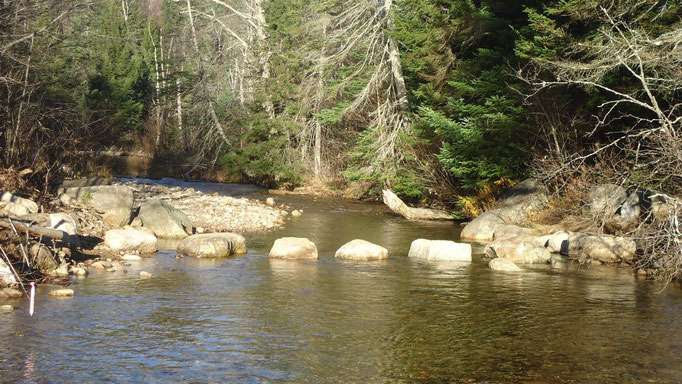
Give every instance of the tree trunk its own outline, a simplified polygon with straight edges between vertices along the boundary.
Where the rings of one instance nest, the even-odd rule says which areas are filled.
[[[206,97],[209,109],[209,112],[214,123],[214,125],[219,134],[222,138],[226,145],[231,145],[222,126],[220,123],[216,113],[214,107],[208,88],[203,77],[204,75],[202,59],[196,34],[196,30],[194,25],[191,5],[190,0],[186,0],[188,14],[191,30],[193,42],[197,56],[199,71],[202,75],[200,82],[202,86],[204,95]]]
[[[408,106],[407,91],[400,61],[399,50],[394,38],[390,37],[390,33],[393,29],[392,8],[393,4],[393,0],[385,0],[386,13],[387,22],[388,40],[389,58],[393,80],[393,84],[395,89],[397,102],[398,102],[399,110],[403,112],[408,110]]]

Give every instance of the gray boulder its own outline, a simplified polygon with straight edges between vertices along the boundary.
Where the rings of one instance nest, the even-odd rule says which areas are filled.
[[[460,235],[461,239],[466,240],[482,241],[491,240],[494,238],[495,231],[506,224],[501,215],[501,211],[498,209],[485,212],[474,219],[464,227]]]
[[[112,225],[119,226],[123,226],[129,223],[134,199],[132,190],[126,186],[105,186],[75,187],[59,189],[59,200],[65,204],[81,203],[102,213],[104,221]]]
[[[76,187],[85,187],[107,185],[111,185],[114,180],[113,178],[103,177],[92,177],[90,178],[83,178],[67,180],[62,181],[59,187],[61,189]]]
[[[489,263],[489,268],[496,271],[511,272],[516,272],[523,271],[515,263],[508,259],[504,258],[493,258]]]
[[[192,224],[190,220],[184,212],[175,208],[169,203],[165,201],[157,199],[152,199],[141,204],[136,220],[139,219],[141,226],[150,229],[158,238],[178,239],[182,239],[192,234]]]
[[[438,240],[416,239],[412,243],[407,257],[423,259],[429,261],[461,261],[470,262],[472,259],[471,255],[472,251],[470,244],[456,243],[452,241]]]
[[[20,197],[7,192],[0,192],[0,211],[10,216],[16,217],[36,213],[38,212],[38,205],[31,200]]]
[[[598,261],[604,263],[614,263],[624,261],[631,262],[634,258],[637,250],[635,241],[630,239],[612,236],[587,236],[582,242],[582,254],[580,258],[583,262],[588,259]]]
[[[299,260],[318,260],[318,252],[315,244],[306,238],[285,237],[276,240],[273,245],[269,253],[270,258],[278,259]]]
[[[621,186],[613,184],[604,184],[595,186],[589,193],[588,204],[590,213],[594,215],[611,215],[615,213],[619,207],[627,198],[626,190]]]
[[[216,258],[227,257],[236,254],[242,254],[247,252],[245,237],[232,233],[212,233],[210,234],[198,234],[187,237],[179,242],[177,246],[177,251],[185,255],[198,258]]]
[[[65,213],[54,213],[48,215],[49,223],[49,227],[61,231],[65,234],[64,241],[74,246],[80,246],[80,240],[77,233],[77,222],[72,216]]]
[[[389,190],[383,190],[383,202],[394,212],[410,220],[453,220],[454,218],[448,213],[442,210],[422,208],[415,208],[407,206],[396,194]]]
[[[51,251],[48,247],[41,243],[33,243],[29,249],[29,253],[33,262],[33,267],[44,273],[48,273],[55,270],[59,267],[59,263],[56,260]]]
[[[496,257],[508,259],[515,263],[524,264],[531,264],[548,263],[551,258],[551,253],[545,248],[543,244],[539,244],[537,239],[532,237],[497,240],[487,246],[484,251],[485,255],[489,257]]]
[[[127,252],[136,251],[140,253],[153,253],[157,251],[157,238],[150,232],[130,227],[126,227],[121,229],[113,229],[105,232],[104,245],[115,251],[120,251]]]
[[[380,246],[364,240],[356,239],[345,244],[335,252],[335,257],[338,258],[359,261],[383,260],[388,258],[388,252],[386,248]]]

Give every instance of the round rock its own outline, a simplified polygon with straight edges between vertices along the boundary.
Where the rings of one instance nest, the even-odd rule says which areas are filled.
[[[53,290],[49,292],[49,296],[60,297],[70,297],[74,296],[74,291],[71,289],[56,289],[58,290]]]
[[[417,258],[432,261],[459,261],[470,262],[472,259],[471,255],[472,251],[470,244],[457,243],[453,241],[418,239],[412,242],[408,255],[411,258]]]
[[[285,237],[276,240],[271,249],[269,255],[270,258],[296,260],[318,260],[318,252],[315,244],[306,238]]]
[[[210,234],[198,234],[187,237],[178,243],[177,248],[178,252],[188,256],[199,258],[216,258],[227,257],[234,254],[241,254],[247,252],[245,237],[232,233],[212,233]]]
[[[380,246],[364,240],[356,239],[345,244],[335,252],[335,257],[344,259],[364,261],[379,260],[383,260],[388,258],[388,252],[386,248]]]

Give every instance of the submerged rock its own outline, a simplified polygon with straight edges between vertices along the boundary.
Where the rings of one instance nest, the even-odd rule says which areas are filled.
[[[8,192],[0,192],[0,212],[3,212],[8,215],[16,217],[30,214],[38,213],[38,205],[31,200],[20,197]]]
[[[70,297],[74,296],[74,291],[71,289],[56,289],[58,290],[53,290],[49,292],[49,296],[60,297]]]
[[[192,234],[192,223],[184,212],[174,207],[169,203],[165,201],[157,199],[152,199],[141,204],[137,217],[142,227],[150,229],[158,238],[182,239]]]
[[[133,193],[131,189],[125,186],[117,186],[101,185],[103,186],[73,187],[60,189],[59,199],[62,203],[67,204],[80,203],[97,210],[103,213],[103,220],[111,225],[122,226],[129,223],[134,200]]]
[[[296,260],[318,260],[318,252],[315,244],[306,238],[285,237],[276,240],[273,245],[269,253],[269,258]]]
[[[457,243],[453,241],[438,240],[416,239],[412,243],[407,257],[423,259],[429,261],[462,261],[469,262],[472,260],[471,255],[472,252],[470,244]]]
[[[396,194],[389,190],[383,190],[383,202],[394,212],[410,220],[453,220],[454,218],[448,213],[442,210],[422,208],[415,208],[407,206]]]
[[[152,234],[146,231],[137,229],[131,227],[127,227],[122,229],[114,229],[106,232],[104,240],[104,245],[115,251],[122,251],[126,252],[133,251],[137,251],[141,253],[153,253],[157,251],[157,238]]]
[[[489,268],[496,271],[513,272],[518,272],[523,270],[515,264],[515,263],[508,259],[504,258],[493,258],[489,263]]]
[[[356,239],[345,244],[335,252],[335,257],[344,259],[368,261],[373,260],[382,260],[388,258],[388,252],[386,248],[380,246],[364,240]]]
[[[190,236],[182,240],[177,246],[177,251],[188,256],[200,258],[214,258],[227,257],[234,254],[241,254],[247,252],[245,237],[232,233],[213,233],[211,234],[199,234]]]

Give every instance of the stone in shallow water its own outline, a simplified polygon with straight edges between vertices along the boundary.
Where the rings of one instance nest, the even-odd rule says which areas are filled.
[[[522,270],[515,263],[508,259],[502,258],[493,258],[489,263],[489,268],[493,270],[499,271],[510,272],[517,272]]]
[[[74,296],[74,291],[71,289],[56,289],[58,290],[53,290],[49,292],[49,296],[60,297],[70,297]]]
[[[157,251],[157,240],[155,236],[147,231],[135,229],[131,227],[127,227],[122,229],[113,229],[106,232],[104,244],[114,251],[138,251],[141,253],[152,253]]]
[[[190,236],[182,240],[177,247],[178,252],[192,257],[203,258],[214,258],[227,257],[234,254],[247,253],[245,238],[240,235],[232,233],[212,233],[210,234],[199,234]]]
[[[143,259],[139,256],[130,254],[126,254],[122,256],[121,259],[125,261],[139,261]]]
[[[3,288],[5,289],[0,289],[0,298],[20,298],[23,296],[22,292],[16,289],[12,288]]]
[[[373,260],[382,260],[388,258],[388,252],[386,248],[380,246],[364,240],[356,239],[345,244],[335,252],[335,257],[344,259],[368,261]]]
[[[411,258],[417,258],[432,261],[462,261],[469,262],[472,260],[471,255],[471,245],[467,244],[457,243],[453,241],[418,239],[412,242],[408,255]]]
[[[9,312],[14,310],[14,307],[11,305],[0,305],[0,311],[5,312]]]
[[[269,254],[269,258],[296,260],[318,260],[318,252],[315,244],[306,238],[285,237],[276,240]]]
[[[139,273],[139,277],[143,279],[151,278],[152,276],[152,274],[148,272],[144,271],[142,271]]]

